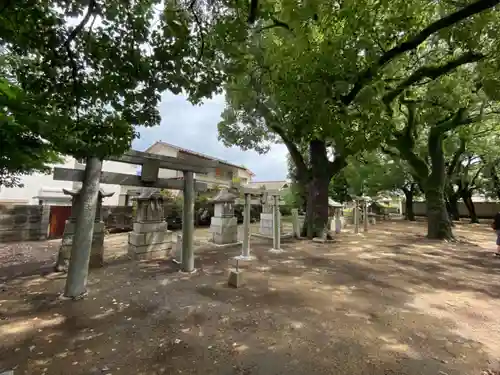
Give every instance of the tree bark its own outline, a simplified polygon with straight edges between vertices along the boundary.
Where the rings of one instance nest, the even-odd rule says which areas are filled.
[[[494,188],[496,194],[498,199],[500,199],[500,178],[499,178],[495,167],[492,167],[491,170],[491,177],[493,182]]]
[[[413,197],[414,193],[412,188],[408,188],[404,187],[402,189],[405,195],[405,220],[414,221],[416,221],[415,215],[413,207]]]
[[[445,181],[445,161],[443,149],[443,133],[436,131],[432,129],[428,139],[428,145],[429,155],[431,159],[432,167],[432,171],[424,185],[424,189],[427,205],[428,231],[428,238],[445,240],[453,239],[452,226],[448,214],[445,201],[444,189]]]
[[[455,193],[448,195],[448,205],[447,209],[448,209],[451,220],[459,221],[460,217],[458,205],[458,195]]]
[[[309,217],[307,235],[308,238],[321,237],[327,225],[329,212],[328,207],[328,188],[332,176],[331,165],[327,157],[325,142],[320,140],[312,140],[309,145],[311,168],[311,180],[308,189],[308,202],[307,213]]]
[[[472,200],[472,192],[469,190],[462,190],[461,195],[462,199],[468,211],[470,219],[470,223],[479,223],[479,221],[476,213],[474,204]]]

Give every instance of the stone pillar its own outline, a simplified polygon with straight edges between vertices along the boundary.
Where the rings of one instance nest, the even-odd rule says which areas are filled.
[[[296,238],[300,238],[301,230],[300,225],[299,214],[298,209],[293,209],[291,210],[292,218],[293,236]]]
[[[250,254],[250,231],[251,209],[251,196],[249,193],[245,193],[244,210],[243,236],[242,249],[242,254],[235,259],[244,260],[250,260],[254,258]]]
[[[71,190],[63,189],[64,194],[72,196],[72,204],[70,218],[66,221],[61,246],[58,255],[56,266],[56,271],[67,271],[69,264],[75,231],[76,231],[76,222],[78,210],[80,209],[80,189],[76,190]],[[105,226],[101,219],[100,211],[101,211],[103,198],[110,197],[115,193],[106,193],[100,188],[98,195],[97,204],[92,237],[91,250],[89,264],[89,268],[98,268],[103,266],[104,256],[104,234]]]
[[[46,240],[48,237],[49,233],[50,217],[50,213],[51,209],[49,205],[43,205],[40,207],[41,211],[40,233],[39,241],[40,240]]]
[[[364,227],[364,231],[367,232],[368,230],[369,225],[368,220],[369,220],[368,211],[368,204],[366,198],[364,201],[363,199],[363,204],[364,222],[363,220]]]
[[[184,272],[194,272],[194,249],[193,245],[194,235],[194,202],[195,198],[194,183],[194,173],[189,171],[183,171],[184,178],[183,201],[183,215],[182,232],[183,236],[182,247],[182,257],[181,270]]]
[[[133,231],[129,233],[129,245],[128,252],[130,257],[135,260],[154,259],[154,258],[167,257],[172,247],[172,232],[167,230],[167,222],[165,222],[163,198],[159,192],[152,190],[141,193],[139,197],[135,198],[137,205],[136,217],[133,226]]]
[[[342,226],[342,222],[340,214],[341,211],[338,207],[335,211],[335,221],[334,219],[335,225],[335,232],[337,233],[341,233]]]
[[[237,219],[234,215],[234,206],[236,195],[229,193],[227,189],[224,189],[219,192],[217,196],[212,199],[214,206],[214,215],[211,219],[210,231],[212,234],[212,241],[216,244],[228,244],[237,243],[238,239],[238,232]]]
[[[359,233],[359,213],[358,200],[355,200],[355,204],[353,212],[354,224],[354,232],[355,234]]]
[[[175,244],[175,248],[173,257],[172,261],[177,264],[182,264],[182,234],[178,233],[177,236],[177,240]]]
[[[280,195],[273,195],[273,247],[270,252],[283,252],[280,246],[281,235],[280,212],[279,205]]]

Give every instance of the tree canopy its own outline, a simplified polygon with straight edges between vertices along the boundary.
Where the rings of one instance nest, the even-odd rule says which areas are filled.
[[[216,30],[230,14],[221,14],[223,6],[212,9],[202,2],[178,2],[154,0],[139,0],[132,2],[106,2],[101,0],[67,1],[32,0],[28,2],[7,1],[2,7],[0,15],[0,92],[2,103],[1,121],[2,125],[1,169],[5,174],[42,169],[54,160],[53,152],[71,155],[81,159],[90,156],[104,157],[121,154],[129,148],[133,139],[138,136],[134,126],[154,126],[160,123],[158,107],[162,92],[186,93],[194,103],[217,90],[223,76],[215,49]]]
[[[309,234],[317,234],[327,220],[326,199],[329,180],[347,165],[349,157],[357,155],[360,151],[374,149],[398,129],[392,126],[400,114],[399,107],[412,91],[437,83],[442,86],[441,78],[454,74],[459,69],[477,78],[466,83],[467,87],[480,84],[485,94],[493,99],[498,91],[498,81],[494,72],[498,71],[498,30],[499,13],[495,8],[497,1],[477,1],[465,4],[427,1],[393,1],[389,2],[353,1],[344,2],[311,0],[306,2],[284,1],[258,1],[259,18],[250,31],[250,37],[231,56],[231,61],[225,68],[233,73],[226,84],[227,108],[219,125],[220,138],[226,143],[265,152],[271,142],[282,142],[287,146],[303,185],[308,186],[313,227]],[[307,145],[309,150],[307,164],[298,145]]]

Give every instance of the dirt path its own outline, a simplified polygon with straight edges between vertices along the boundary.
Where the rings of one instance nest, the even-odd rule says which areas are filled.
[[[57,296],[64,286],[64,275],[12,277],[0,295],[0,371],[15,368],[15,374],[240,374],[250,375],[297,374],[407,374],[424,375],[481,374],[482,370],[495,366],[500,354],[500,259],[494,259],[489,251],[494,239],[487,225],[479,226],[460,225],[456,230],[460,243],[436,243],[425,239],[423,223],[392,222],[376,225],[365,235],[341,234],[336,243],[326,245],[300,241],[284,243],[284,254],[269,254],[270,242],[254,241],[252,250],[258,259],[245,266],[246,286],[237,290],[226,287],[228,259],[240,253],[240,249],[197,249],[196,274],[184,276],[170,261],[126,262],[111,262],[105,268],[93,271],[89,279],[89,298],[76,302],[60,301]]]

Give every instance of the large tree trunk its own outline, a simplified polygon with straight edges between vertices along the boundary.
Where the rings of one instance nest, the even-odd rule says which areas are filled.
[[[461,196],[464,203],[468,211],[471,223],[479,223],[479,221],[476,213],[474,204],[472,200],[472,191],[468,190],[469,189],[465,189],[461,192]]]
[[[413,189],[404,187],[402,189],[405,195],[405,219],[410,221],[414,221],[416,220],[414,211],[413,202]]]
[[[440,187],[427,187],[425,193],[427,207],[428,229],[428,238],[435,239],[452,239],[453,237],[451,224],[446,207],[443,191],[438,188]]]
[[[424,185],[424,189],[427,205],[428,231],[428,238],[435,239],[453,239],[452,226],[446,207],[444,191],[445,183],[445,163],[443,149],[443,134],[431,131],[428,141],[428,147],[432,165],[432,170]]]
[[[447,207],[451,220],[459,221],[460,217],[458,205],[458,194],[454,193],[447,195],[448,199],[448,203]]]
[[[494,188],[496,194],[498,199],[500,199],[500,179],[497,174],[496,169],[495,167],[491,167],[491,177],[493,182]]]
[[[307,209],[308,225],[307,238],[321,237],[327,225],[329,212],[328,207],[328,189],[332,174],[330,164],[327,157],[326,150],[326,146],[324,141],[316,140],[312,140],[310,144],[311,180],[308,187],[308,205]]]

